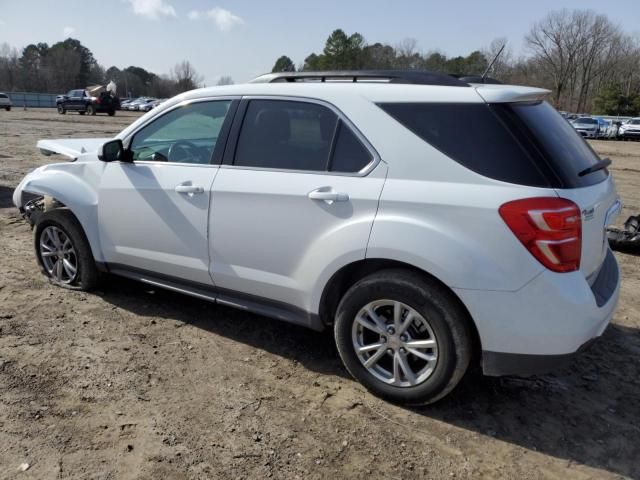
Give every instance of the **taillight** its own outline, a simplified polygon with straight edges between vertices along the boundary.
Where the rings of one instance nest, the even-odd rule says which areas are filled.
[[[506,203],[500,207],[499,212],[504,221],[530,253],[548,269],[558,272],[568,272],[578,270],[580,266],[581,248],[582,241],[581,234],[581,211],[575,203],[566,199],[550,197],[538,197],[518,200]]]

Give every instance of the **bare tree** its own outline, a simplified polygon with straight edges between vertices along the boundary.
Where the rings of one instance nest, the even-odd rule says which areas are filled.
[[[203,79],[202,76],[198,74],[192,64],[188,61],[185,60],[175,65],[172,71],[171,75],[176,84],[177,92],[182,92],[194,89],[201,83]]]
[[[216,85],[219,86],[232,85],[235,83],[234,82],[231,76],[221,76],[218,81]]]
[[[585,27],[583,19],[584,12],[575,11],[571,12],[565,9],[560,11],[552,12],[540,21],[534,24],[530,32],[525,38],[526,44],[533,53],[534,58],[542,69],[552,78],[554,91],[554,103],[558,106],[571,78],[575,74],[578,62],[578,56],[581,49],[585,33]]]

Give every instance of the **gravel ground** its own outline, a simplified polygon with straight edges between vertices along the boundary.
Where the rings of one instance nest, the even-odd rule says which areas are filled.
[[[137,115],[119,112],[116,117],[60,116],[52,110],[0,111],[0,478],[156,479],[161,478],[470,478],[565,479],[640,478],[640,257],[616,254],[624,274],[620,308],[603,338],[569,367],[546,377],[493,379],[472,373],[450,397],[432,407],[416,409],[391,405],[369,395],[344,371],[329,336],[121,279],[109,279],[99,290],[90,294],[51,287],[38,272],[32,250],[32,233],[11,204],[11,192],[25,172],[58,158],[39,155],[34,144],[41,138],[109,136],[131,122]],[[598,152],[613,159],[612,171],[626,207],[620,220],[640,211],[640,143],[592,142]]]

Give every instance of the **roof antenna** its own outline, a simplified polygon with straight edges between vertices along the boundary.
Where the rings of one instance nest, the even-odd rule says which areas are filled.
[[[485,80],[485,78],[493,66],[494,64],[501,54],[506,46],[506,42],[505,42],[500,49],[488,66],[484,72],[481,77],[483,84]]]

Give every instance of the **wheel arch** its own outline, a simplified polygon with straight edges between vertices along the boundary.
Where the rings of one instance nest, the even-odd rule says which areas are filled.
[[[377,271],[387,269],[401,269],[414,272],[435,281],[450,293],[452,298],[457,302],[466,314],[473,336],[472,341],[474,348],[474,355],[478,355],[481,351],[481,342],[479,332],[471,314],[462,300],[451,288],[433,274],[415,266],[401,261],[382,258],[368,258],[356,261],[343,266],[336,272],[331,277],[324,287],[320,298],[319,315],[321,322],[325,325],[332,325],[339,302],[349,288],[361,279]]]
[[[74,216],[79,223],[89,243],[93,255],[96,261],[102,261],[102,257],[97,226],[97,194],[91,186],[68,172],[50,170],[32,172],[20,186],[18,206],[21,210],[24,206],[24,193],[50,197],[63,206]]]

